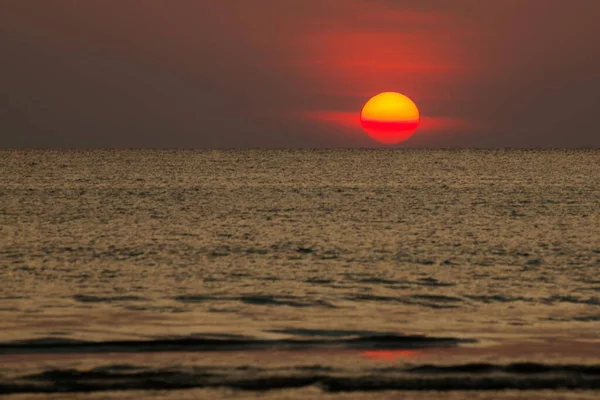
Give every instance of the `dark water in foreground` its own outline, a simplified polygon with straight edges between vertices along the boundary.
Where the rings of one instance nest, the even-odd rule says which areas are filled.
[[[600,151],[404,151],[382,150],[290,151],[1,151],[0,163],[0,393],[21,399],[90,398],[353,398],[420,398],[592,399],[599,395],[600,377]]]

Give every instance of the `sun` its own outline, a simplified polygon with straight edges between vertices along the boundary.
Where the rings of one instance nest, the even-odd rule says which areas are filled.
[[[365,104],[362,110],[360,119],[362,127],[368,135],[379,143],[391,145],[400,143],[410,138],[416,131],[420,122],[420,116],[418,108],[410,98],[399,93],[391,92],[384,92],[373,97]]]

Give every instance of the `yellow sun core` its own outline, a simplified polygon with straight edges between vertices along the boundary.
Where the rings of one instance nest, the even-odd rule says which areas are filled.
[[[375,140],[383,144],[396,144],[404,141],[411,137],[417,129],[420,121],[420,116],[418,108],[410,98],[399,93],[391,92],[385,92],[375,96],[368,101],[364,106],[361,113],[361,124],[366,133]]]

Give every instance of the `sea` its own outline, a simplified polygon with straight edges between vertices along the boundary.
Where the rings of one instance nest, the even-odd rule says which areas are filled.
[[[600,399],[600,150],[415,150],[393,149],[282,150],[20,150],[0,149],[0,396],[9,399],[499,399]]]

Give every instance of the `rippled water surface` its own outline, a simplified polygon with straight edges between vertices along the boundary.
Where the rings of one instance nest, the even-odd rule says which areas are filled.
[[[600,386],[600,151],[401,151],[395,150],[275,151],[0,151],[0,394],[58,399],[62,392],[94,391],[127,388],[132,396],[174,398],[251,396],[270,388],[274,397],[381,398],[399,391],[444,390],[461,399],[461,391],[511,389],[506,398],[521,398],[523,389],[534,390],[538,398],[593,398]],[[155,388],[164,392],[133,392]]]

